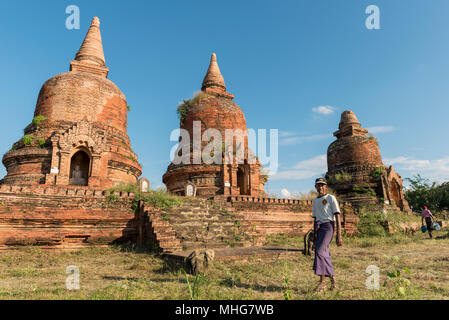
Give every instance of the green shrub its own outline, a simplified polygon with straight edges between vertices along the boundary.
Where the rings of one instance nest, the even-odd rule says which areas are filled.
[[[30,145],[34,140],[34,137],[30,135],[25,135],[22,139],[23,144],[26,146]]]
[[[153,205],[162,209],[169,208],[179,204],[182,204],[182,200],[177,198],[176,198],[168,193],[168,192],[160,190],[151,190],[150,192],[146,194],[138,192],[135,196],[135,201],[143,200],[144,202],[149,203]]]
[[[376,179],[380,177],[383,173],[383,169],[382,166],[378,166],[377,168],[373,170],[370,174],[370,176]]]
[[[163,209],[170,208],[178,204],[182,204],[182,200],[172,195],[168,192],[162,189],[156,190],[152,190],[147,193],[141,193],[138,183],[123,183],[107,190],[111,196],[115,191],[126,192],[130,192],[134,193],[134,197],[133,206],[136,210],[139,201],[142,200],[147,203],[159,208]]]
[[[180,122],[181,125],[183,125],[186,117],[192,106],[196,105],[197,104],[208,97],[209,95],[203,92],[200,92],[194,96],[194,98],[187,100],[183,100],[183,102],[179,104],[178,109],[177,107],[177,112]]]
[[[39,138],[38,141],[40,147],[43,148],[45,147],[46,143],[45,139],[41,138]]]
[[[39,126],[41,123],[41,122],[46,120],[46,117],[45,117],[41,115],[34,117],[33,121],[32,119],[32,124],[37,125],[35,126]]]
[[[360,219],[356,226],[359,232],[360,232],[360,236],[365,237],[378,236],[383,237],[388,235],[388,232],[385,227],[385,217],[379,212],[373,212],[366,210],[360,210],[358,214],[359,219]]]
[[[370,141],[371,140],[378,142],[377,141],[378,139],[370,133],[367,133],[366,135]]]
[[[364,206],[356,213],[359,218],[359,221],[356,226],[360,233],[360,237],[374,236],[383,237],[387,236],[394,237],[394,234],[390,235],[388,228],[389,226],[397,230],[400,224],[406,222],[420,222],[420,217],[416,215],[412,215],[399,211],[386,211],[380,206],[371,205],[373,206]]]
[[[189,111],[191,107],[191,100],[183,100],[183,103],[178,106],[177,111],[178,116],[180,121],[180,124],[183,125],[187,114]]]
[[[357,195],[364,196],[376,196],[376,194],[375,190],[371,188],[368,184],[365,184],[361,185],[354,185],[353,190]]]

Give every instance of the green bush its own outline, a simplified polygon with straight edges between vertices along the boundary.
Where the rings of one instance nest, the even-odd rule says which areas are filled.
[[[181,125],[183,125],[185,120],[186,116],[192,107],[208,97],[209,95],[203,92],[200,92],[194,96],[194,98],[187,100],[183,100],[183,102],[179,104],[178,109],[177,107],[177,112],[180,122]]]
[[[34,140],[34,137],[30,135],[25,135],[22,139],[23,144],[26,146],[30,145]]]
[[[364,196],[376,196],[376,191],[373,189],[367,184],[362,184],[364,185],[354,185],[353,190],[357,195]]]
[[[375,178],[376,179],[380,177],[383,173],[383,169],[382,166],[379,166],[370,173],[371,177]]]
[[[138,183],[124,183],[114,187],[107,190],[111,196],[115,191],[126,192],[130,192],[134,193],[134,199],[133,203],[134,209],[136,209],[139,201],[142,200],[147,203],[155,206],[162,209],[170,208],[178,204],[182,204],[182,200],[172,195],[168,192],[162,189],[156,190],[151,190],[147,193],[141,193]]]
[[[178,116],[180,121],[180,124],[183,125],[187,114],[189,111],[191,107],[191,100],[183,100],[183,103],[178,106],[177,111]]]
[[[370,133],[367,133],[366,135],[370,141],[371,140],[372,140],[377,142],[378,140],[375,136]]]
[[[360,236],[365,237],[378,236],[383,237],[388,235],[388,232],[385,227],[386,218],[380,210],[376,211],[363,208],[358,212],[357,216],[359,217],[359,221],[356,226],[359,232],[360,232]]]
[[[41,115],[34,117],[33,121],[32,119],[32,124],[39,126],[40,125],[42,121],[46,120],[46,117],[45,117]]]
[[[357,216],[359,217],[359,221],[356,226],[360,233],[360,237],[368,237],[372,236],[383,237],[388,236],[393,238],[394,234],[390,234],[388,230],[388,225],[395,229],[399,229],[399,224],[406,222],[420,222],[420,217],[417,215],[412,215],[399,211],[385,211],[381,206],[371,205],[366,205],[357,212]]]
[[[41,138],[39,138],[38,141],[40,147],[43,148],[45,147],[46,143],[45,139]]]

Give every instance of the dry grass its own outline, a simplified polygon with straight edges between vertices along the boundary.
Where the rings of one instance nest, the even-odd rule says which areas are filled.
[[[292,299],[449,299],[449,233],[441,231],[435,235],[441,238],[430,240],[426,239],[427,234],[419,234],[409,237],[398,235],[390,237],[344,239],[344,247],[336,247],[334,243],[330,246],[337,279],[340,289],[336,292],[329,291],[320,295],[314,293],[317,277],[313,276],[312,266],[313,260],[301,254],[289,256],[287,258],[264,261],[253,259],[223,263],[217,262],[207,270],[200,282],[199,299],[284,299],[284,294],[289,288]],[[0,299],[190,299],[186,276],[181,270],[170,269],[158,255],[153,253],[142,253],[117,247],[85,249],[77,252],[43,252],[37,247],[29,247],[0,253]],[[401,267],[407,267],[412,272],[404,276],[411,282],[402,293],[397,291],[385,273],[392,269],[392,261],[383,255],[398,256]],[[365,272],[368,265],[377,265],[380,269],[380,290],[374,291],[366,289],[365,281],[368,276]],[[65,270],[68,265],[78,266],[80,270],[80,290],[67,290],[65,283],[67,276]],[[271,238],[271,243],[299,247],[303,246],[301,237],[293,238],[279,236]],[[289,280],[287,288],[284,280],[287,276]]]

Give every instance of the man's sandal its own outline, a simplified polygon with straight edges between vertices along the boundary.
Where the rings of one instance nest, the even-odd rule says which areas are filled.
[[[336,282],[332,282],[331,286],[331,290],[338,290],[338,286]]]
[[[319,284],[315,290],[316,293],[324,293],[322,292],[326,291],[326,285],[323,281],[322,283],[319,283]]]

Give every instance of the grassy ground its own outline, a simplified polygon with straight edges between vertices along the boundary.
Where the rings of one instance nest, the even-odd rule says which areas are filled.
[[[449,231],[436,232],[437,239],[427,240],[427,234],[416,234],[412,236],[397,235],[386,237],[352,238],[344,239],[344,247],[338,247],[332,242],[331,251],[339,288],[336,292],[328,291],[320,295],[314,293],[317,282],[312,270],[313,259],[299,254],[268,261],[254,259],[244,262],[237,261],[224,263],[215,262],[199,280],[198,299],[282,299],[289,296],[293,299],[449,299]],[[169,269],[158,255],[153,253],[142,253],[117,247],[85,249],[77,252],[43,252],[36,246],[0,253],[0,299],[187,299],[191,297],[189,287],[194,281],[193,276],[186,276],[182,270]],[[80,269],[80,290],[66,290],[66,266],[75,265]],[[380,270],[380,290],[368,290],[364,284],[369,275],[365,272],[368,265],[377,265]],[[303,247],[302,237],[290,238],[282,236],[270,237],[270,245]],[[396,274],[396,270],[401,270],[401,275]]]

